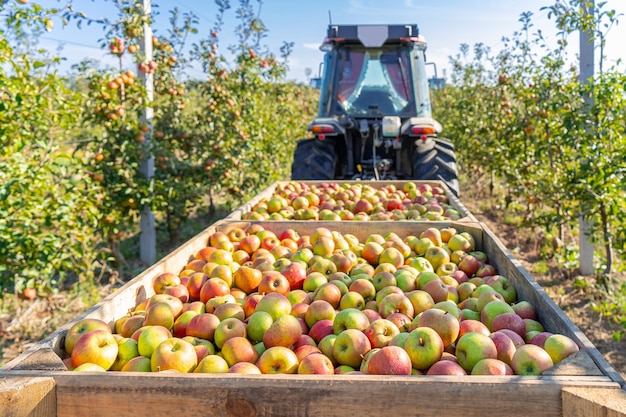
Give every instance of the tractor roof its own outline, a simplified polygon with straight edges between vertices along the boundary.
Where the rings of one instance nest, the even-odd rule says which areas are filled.
[[[366,47],[379,47],[384,45],[403,44],[417,42],[424,42],[423,38],[419,36],[418,26],[416,24],[398,25],[334,25],[330,24],[328,28],[327,37],[324,43],[345,44],[360,44]]]

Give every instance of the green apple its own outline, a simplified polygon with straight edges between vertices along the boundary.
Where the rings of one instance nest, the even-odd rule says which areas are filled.
[[[444,345],[442,340],[438,333],[433,329],[428,327],[417,327],[409,333],[405,340],[403,347],[410,357],[413,368],[420,371],[425,371],[436,362],[440,360],[444,351]]]
[[[123,337],[117,340],[118,348],[117,358],[113,364],[110,368],[110,370],[115,371],[120,371],[124,365],[126,365],[129,361],[135,357],[139,356],[138,347],[137,341],[131,338],[125,338]]]
[[[157,346],[164,341],[172,337],[171,331],[162,326],[156,325],[154,326],[146,326],[139,330],[138,329],[139,335],[137,339],[138,345],[138,351],[140,355],[150,359]]]
[[[368,327],[370,323],[367,315],[360,310],[355,308],[348,308],[338,312],[334,318],[333,323],[333,332],[338,335],[346,329],[356,329],[362,331]]]
[[[268,312],[262,311],[255,311],[247,320],[247,334],[248,338],[255,342],[259,342],[263,340],[263,336],[264,334],[274,321],[272,317]]]
[[[456,343],[455,352],[459,365],[469,374],[471,374],[473,368],[480,360],[488,358],[497,358],[498,354],[497,349],[492,339],[488,336],[482,333],[476,332],[469,332],[460,337]]]

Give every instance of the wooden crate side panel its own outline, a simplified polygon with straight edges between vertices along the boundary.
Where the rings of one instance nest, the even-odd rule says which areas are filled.
[[[235,415],[256,416],[339,416],[352,417],[356,415],[445,415],[449,417],[461,416],[508,415],[562,416],[561,391],[564,385],[597,387],[618,389],[615,384],[597,381],[566,381],[548,378],[491,378],[471,377],[472,381],[450,377],[351,377],[302,375],[294,376],[278,375],[238,376],[230,374],[214,375],[109,375],[105,378],[98,374],[80,375],[68,372],[57,377],[58,408],[60,416],[99,416],[136,417],[156,415],[182,415],[229,416]]]
[[[619,391],[594,388],[569,387],[563,390],[562,398],[563,404],[563,415],[570,417],[626,417],[626,393],[622,390]]]
[[[605,374],[620,385],[624,385],[624,381],[621,375],[612,368],[597,349],[585,335],[548,295],[532,276],[508,250],[503,244],[487,227],[483,225],[484,234],[483,238],[484,250],[489,258],[489,262],[497,266],[498,272],[511,280],[518,293],[518,299],[528,301],[535,307],[539,321],[543,324],[546,330],[555,333],[561,333],[575,340],[580,347],[585,349],[589,356],[601,370]]]
[[[32,378],[24,377],[9,377],[5,376],[0,378],[0,417],[54,417],[57,415],[56,400],[55,381],[52,377],[36,377]]]

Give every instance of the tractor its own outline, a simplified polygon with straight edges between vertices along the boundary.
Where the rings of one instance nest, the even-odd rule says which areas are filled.
[[[425,54],[426,42],[419,33],[417,25],[332,25],[328,27],[327,36],[320,48],[325,54],[319,81],[320,97],[318,115],[308,127],[313,137],[297,141],[290,177],[295,180],[440,180],[457,196],[459,191],[456,160],[452,141],[439,137],[442,127],[432,116]]]

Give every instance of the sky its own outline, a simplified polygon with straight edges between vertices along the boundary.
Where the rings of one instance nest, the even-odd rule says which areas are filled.
[[[449,74],[449,56],[457,54],[462,43],[470,44],[483,43],[496,53],[503,48],[502,36],[510,36],[522,27],[519,19],[522,12],[533,13],[533,31],[540,29],[552,42],[556,42],[555,22],[548,18],[548,11],[540,8],[552,5],[553,0],[303,0],[264,0],[260,10],[260,16],[269,31],[262,44],[278,55],[282,42],[294,42],[294,49],[289,61],[288,78],[305,82],[307,68],[316,76],[323,57],[319,47],[323,40],[330,20],[334,24],[416,24],[428,43],[427,60],[436,64],[428,67],[433,73],[436,66],[439,77]],[[94,58],[105,64],[114,62],[98,45],[103,33],[100,26],[83,27],[80,31],[73,27],[62,29],[60,23],[41,40],[41,46],[53,51],[62,48],[61,54],[67,58],[64,69],[86,57]],[[198,35],[190,38],[189,43],[208,37],[217,13],[217,7],[213,0],[152,0],[153,8],[159,12],[154,25],[157,34],[165,34],[170,10],[176,7],[182,12],[193,12],[200,22]],[[620,16],[620,23],[609,30],[607,39],[605,69],[620,60],[626,61],[626,50],[621,44],[626,37],[626,0],[608,0],[603,10],[615,9]],[[74,0],[75,9],[82,9],[91,17],[110,16],[113,9],[108,0]],[[230,0],[233,7],[227,13],[225,24],[220,39],[222,49],[234,42],[235,9],[240,0]],[[578,53],[578,36],[571,35],[570,43],[572,57]],[[43,5],[58,6],[58,0],[30,0]],[[202,78],[202,72],[192,68],[186,74],[193,78]],[[623,61],[618,67],[623,71],[626,66]]]

